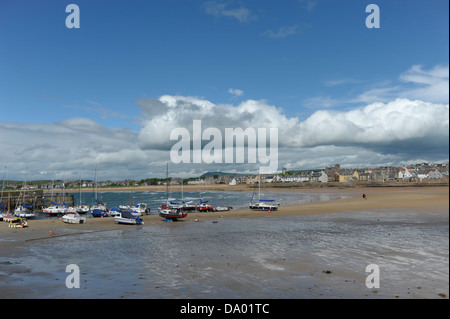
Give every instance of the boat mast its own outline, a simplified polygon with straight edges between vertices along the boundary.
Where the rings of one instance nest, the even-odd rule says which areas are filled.
[[[166,203],[168,206],[168,198],[169,190],[168,175],[168,161],[166,164]]]
[[[5,186],[6,172],[7,166],[5,166],[4,174],[3,179],[1,194],[0,200],[0,204],[2,204],[3,198],[4,184]]]
[[[259,201],[261,201],[260,187],[261,185],[260,172],[258,175],[258,180],[259,192],[258,190],[259,196]]]
[[[95,186],[94,184],[95,192],[95,201],[97,204],[97,166],[96,164],[95,171]]]
[[[80,176],[79,179],[79,205],[81,208],[81,171],[79,175]]]

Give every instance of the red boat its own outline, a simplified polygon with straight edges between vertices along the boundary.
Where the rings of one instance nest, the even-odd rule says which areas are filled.
[[[196,210],[200,212],[212,212],[214,209],[214,207],[206,202],[201,202],[200,204],[196,206]]]
[[[166,209],[162,209],[159,211],[159,215],[164,218],[166,219],[170,219],[175,221],[179,219],[179,218],[183,218],[187,217],[188,214],[187,213],[180,210]]]
[[[179,205],[174,205],[169,202],[169,198],[168,197],[169,191],[168,186],[169,188],[168,173],[168,164],[167,162],[166,175],[166,203],[161,205],[159,208],[159,215],[164,218],[165,218],[167,222],[171,220],[176,221],[180,218],[185,218],[187,215],[187,213],[183,211],[180,207],[176,207]]]

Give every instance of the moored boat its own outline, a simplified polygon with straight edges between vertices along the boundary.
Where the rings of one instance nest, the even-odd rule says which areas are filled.
[[[19,217],[15,217],[9,221],[9,227],[12,228],[22,228],[27,226],[27,223],[26,219]]]
[[[66,223],[81,224],[85,223],[86,222],[86,218],[85,217],[81,217],[77,212],[73,211],[69,211],[61,217],[61,220]]]
[[[187,217],[188,214],[180,209],[171,209],[167,208],[165,209],[160,209],[159,211],[159,215],[167,220],[168,219],[170,219],[176,221],[179,219]]]
[[[43,211],[44,213],[49,215],[50,216],[56,216],[64,213],[64,207],[59,204],[56,203],[52,201],[51,204],[54,206],[50,206],[43,209]]]
[[[36,216],[32,209],[30,208],[34,205],[25,205],[23,202],[22,206],[17,207],[14,212],[14,215],[17,217],[28,218],[32,218]]]
[[[210,204],[208,204],[208,201],[202,201],[201,199],[200,204],[196,205],[196,210],[200,212],[210,212],[214,211],[214,207]]]
[[[119,212],[114,218],[116,222],[117,223],[121,224],[138,225],[144,224],[143,220],[138,216],[134,216],[131,212],[127,212],[125,211],[123,212]]]
[[[274,211],[278,209],[279,205],[280,204],[270,204],[270,202],[274,202],[274,200],[259,200],[258,202],[249,204],[249,208],[255,210],[269,210]]]
[[[253,210],[268,210],[273,211],[277,210],[280,205],[279,203],[275,203],[274,204],[275,200],[269,199],[261,199],[261,190],[260,192],[261,185],[260,180],[261,180],[259,175],[258,180],[258,201],[254,202],[253,200],[255,195],[255,190],[253,193],[251,201],[249,205],[249,208]]]
[[[75,207],[77,213],[81,214],[85,214],[89,212],[90,208],[88,205],[80,205]]]

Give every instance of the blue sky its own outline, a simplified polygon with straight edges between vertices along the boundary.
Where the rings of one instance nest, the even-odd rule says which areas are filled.
[[[123,144],[131,143],[142,164],[128,165],[123,175],[149,175],[159,171],[165,157],[152,149],[143,132],[148,124],[157,118],[148,118],[155,101],[164,96],[192,98],[192,106],[206,100],[218,106],[229,106],[230,116],[239,106],[246,107],[248,101],[259,101],[262,110],[267,106],[277,110],[278,123],[295,121],[296,129],[302,131],[312,119],[324,113],[346,115],[355,110],[362,110],[373,103],[383,103],[388,106],[398,98],[442,106],[438,109],[423,107],[425,114],[431,109],[445,118],[439,138],[448,138],[448,89],[441,89],[448,84],[449,36],[448,1],[355,1],[308,0],[256,1],[215,0],[211,1],[180,0],[134,1],[13,1],[3,0],[0,4],[0,104],[1,116],[0,145],[12,153],[21,153],[16,144],[33,146],[37,144],[30,136],[40,133],[55,152],[65,153],[64,144],[81,145],[53,132],[42,133],[45,124],[55,129],[75,129],[85,121],[83,138],[90,140],[99,132],[86,130],[90,125],[126,137]],[[293,168],[314,168],[318,163],[330,165],[339,162],[349,165],[397,164],[406,160],[448,160],[448,141],[439,143],[431,152],[407,152],[395,157],[395,144],[381,150],[380,143],[367,146],[362,142],[356,146],[363,152],[373,152],[381,157],[367,155],[352,161],[342,155],[346,151],[338,147],[355,145],[338,136],[337,141],[297,145],[291,142],[280,156],[280,162]],[[124,165],[123,161],[114,162],[113,142],[109,156],[105,152],[106,161],[102,161],[98,154],[89,160],[81,153],[73,154],[77,161],[47,157],[38,151],[32,157],[36,162],[11,156],[0,161],[13,174],[27,166],[35,175],[48,173],[49,168],[64,172],[86,170],[95,165],[104,166],[104,176],[122,178],[111,172]],[[80,7],[80,29],[67,29],[65,7],[72,2]],[[371,3],[379,5],[381,28],[367,29],[365,7]],[[295,149],[305,152],[304,146],[310,152],[329,147],[316,155],[323,160],[300,161]],[[405,137],[402,141],[407,144],[418,138],[435,139],[434,135],[417,137]],[[204,165],[201,169],[189,167],[189,174],[214,169]],[[186,116],[186,122],[176,120],[174,127],[192,124],[192,119]],[[19,127],[29,130],[28,134],[16,132]],[[170,149],[171,143],[166,136],[165,142]],[[235,127],[242,127],[244,123],[237,122]]]

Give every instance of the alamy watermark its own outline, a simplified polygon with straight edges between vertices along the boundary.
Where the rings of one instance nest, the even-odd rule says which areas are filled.
[[[202,130],[202,120],[193,120],[193,125],[192,134],[185,128],[176,128],[171,131],[170,140],[178,141],[172,147],[170,153],[170,158],[172,162],[176,164],[183,163],[240,163],[259,164],[259,172],[262,174],[275,174],[278,168],[278,128],[246,128],[245,130],[241,128],[225,128],[223,137],[221,130],[217,128],[211,127]],[[202,146],[203,142],[209,142]],[[247,152],[247,160],[245,155]]]
[[[369,264],[366,268],[365,272],[370,272],[370,273],[366,278],[366,287],[370,289],[375,288],[380,288],[380,270],[378,265],[374,264]]]
[[[75,288],[80,288],[80,270],[77,264],[70,264],[66,266],[66,268],[65,272],[70,274],[66,277],[65,283],[66,287],[70,289]]]

